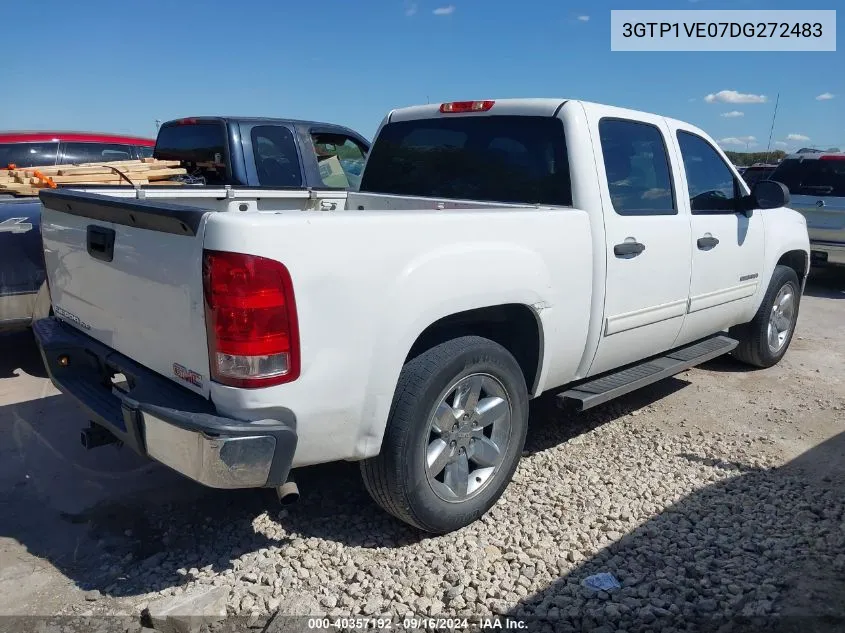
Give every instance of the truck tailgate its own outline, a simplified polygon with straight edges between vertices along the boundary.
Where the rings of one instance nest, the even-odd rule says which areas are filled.
[[[203,303],[202,266],[203,232],[206,212],[201,209],[155,201],[123,200],[105,195],[67,190],[41,191],[43,244],[49,285],[56,316],[116,351],[198,393],[208,396],[209,367]]]

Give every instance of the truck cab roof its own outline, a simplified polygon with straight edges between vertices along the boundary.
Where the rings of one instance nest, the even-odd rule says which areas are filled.
[[[165,122],[161,127],[191,123],[211,122],[234,123],[256,124],[275,125],[286,125],[324,128],[353,133],[355,136],[361,136],[358,132],[348,127],[333,123],[309,120],[291,118],[244,116],[199,116],[183,117]]]
[[[486,112],[492,115],[555,117],[567,103],[579,104],[586,110],[594,114],[601,112],[604,116],[634,119],[654,118],[653,113],[582,100],[562,98],[506,98],[499,99],[447,102],[405,107],[392,110],[384,120],[383,124],[427,118],[461,116],[469,114],[474,115],[482,115]],[[668,122],[678,125],[706,137],[711,138],[702,130],[686,122],[668,117],[662,117]],[[451,111],[447,111],[450,105],[459,107]],[[475,109],[465,104],[477,104]]]

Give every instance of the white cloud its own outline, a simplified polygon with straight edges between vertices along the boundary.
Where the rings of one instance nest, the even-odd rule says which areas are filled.
[[[455,12],[456,8],[454,5],[448,5],[443,7],[439,7],[433,10],[433,15],[441,16],[450,15]]]
[[[809,141],[810,137],[801,134],[791,133],[786,136],[786,140],[791,141]]]
[[[406,3],[405,14],[406,16],[410,17],[416,14],[418,10],[418,4],[411,2],[413,3]]]
[[[723,90],[716,93],[709,94],[703,98],[708,103],[714,103],[718,102],[727,103],[763,103],[767,101],[766,95],[758,95],[741,93],[733,90]]]
[[[787,147],[789,144],[783,141],[777,141],[773,144],[776,146],[781,147]]]
[[[577,16],[577,18],[578,21],[587,22],[590,20],[590,16],[588,15],[581,15]]]
[[[744,113],[743,112],[734,110],[734,111],[725,112],[720,115],[721,117],[726,118],[734,118],[743,117]]]
[[[836,96],[831,93],[827,92],[825,92],[815,97],[816,100],[821,101],[830,100],[834,98]]]
[[[721,145],[726,145],[745,146],[752,147],[757,145],[756,141],[756,137],[752,136],[745,136],[741,137],[729,137],[721,139],[717,142]]]

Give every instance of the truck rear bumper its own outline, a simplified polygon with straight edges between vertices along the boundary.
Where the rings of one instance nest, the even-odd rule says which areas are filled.
[[[845,264],[845,243],[811,240],[811,252],[814,261],[820,263]]]
[[[142,366],[54,317],[36,320],[33,331],[46,368],[53,383],[58,389],[75,399],[93,421],[105,428],[139,454],[149,457],[204,485],[215,488],[249,488],[279,486],[287,480],[297,443],[294,413],[285,420],[242,421],[219,415],[211,402]],[[115,384],[113,377],[122,374],[126,385]]]

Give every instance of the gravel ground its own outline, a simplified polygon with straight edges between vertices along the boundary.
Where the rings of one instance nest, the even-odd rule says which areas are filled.
[[[769,630],[812,615],[845,618],[845,297],[845,274],[816,277],[804,300],[796,339],[782,364],[767,371],[748,371],[729,359],[720,359],[583,415],[567,417],[546,397],[533,403],[528,443],[515,479],[500,502],[482,520],[452,535],[430,538],[380,512],[365,493],[354,463],[305,468],[297,478],[304,498],[298,505],[282,510],[263,492],[223,492],[204,489],[109,447],[83,454],[62,439],[76,436],[82,417],[39,376],[26,339],[15,337],[21,368],[0,369],[0,510],[0,614],[138,614],[152,601],[216,586],[225,596],[228,614],[245,616],[260,629],[273,612],[307,615],[474,616],[496,614],[532,619],[532,628],[605,631],[694,630],[746,616]],[[581,580],[599,572],[611,572],[622,586],[606,591],[587,589]]]

